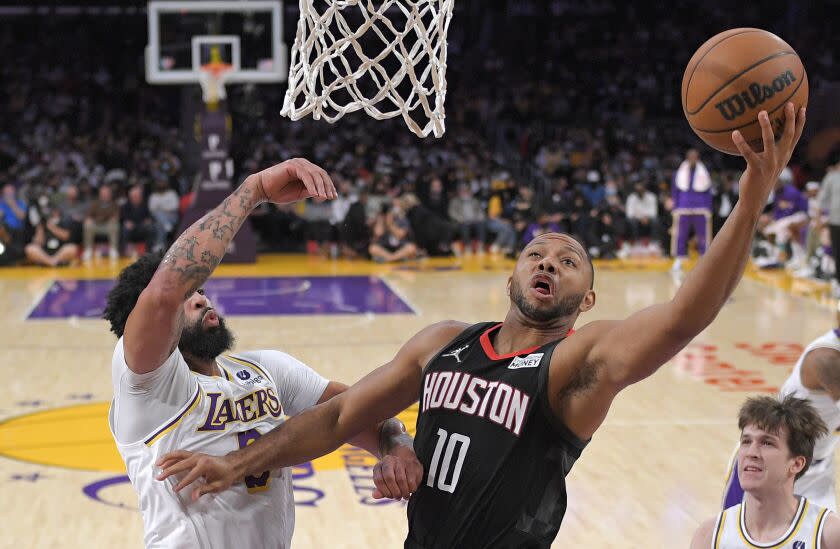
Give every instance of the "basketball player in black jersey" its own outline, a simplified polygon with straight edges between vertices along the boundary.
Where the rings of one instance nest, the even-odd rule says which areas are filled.
[[[806,114],[787,104],[784,133],[776,143],[766,111],[758,115],[763,134],[763,153],[753,152],[738,131],[732,136],[748,166],[740,181],[740,200],[707,252],[670,302],[646,308],[621,321],[595,321],[568,337],[578,316],[595,306],[592,265],[585,249],[571,236],[554,233],[538,236],[524,249],[506,286],[511,303],[504,321],[473,325],[449,320],[426,327],[409,340],[389,363],[374,371],[344,393],[293,418],[244,449],[220,458],[177,451],[161,458],[162,478],[187,472],[175,489],[180,489],[203,476],[205,484],[194,491],[195,495],[222,490],[249,474],[306,461],[329,452],[367,426],[395,414],[419,400],[415,451],[425,470],[423,478],[381,476],[375,482],[386,497],[411,497],[408,509],[409,531],[404,547],[421,549],[506,548],[548,548],[556,536],[566,508],[565,476],[605,418],[613,399],[622,389],[651,375],[713,321],[742,276],[759,216],[782,168],[786,165],[803,129]]]

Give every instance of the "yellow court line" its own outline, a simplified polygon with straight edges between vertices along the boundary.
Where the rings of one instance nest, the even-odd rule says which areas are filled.
[[[364,260],[336,260],[300,254],[261,254],[255,264],[221,264],[214,273],[214,277],[332,276],[367,275],[397,277],[404,276],[409,277],[418,272],[506,274],[512,270],[515,264],[513,260],[487,255],[481,257],[459,258],[432,258],[396,264],[383,265]],[[53,269],[33,267],[0,267],[0,280],[25,280],[31,283],[46,285],[55,280],[79,280],[114,279],[131,261],[125,258],[116,263],[102,261],[93,265]],[[807,298],[823,305],[832,306],[837,302],[830,297],[830,286],[826,282],[794,278],[783,269],[775,270],[759,270],[748,264],[745,274],[745,278],[799,297]],[[673,262],[668,258],[640,258],[636,259],[594,260],[596,272],[668,272]],[[683,264],[691,270],[698,260],[694,257]]]
[[[437,269],[459,269],[455,272],[507,272],[515,266],[514,260],[489,255],[466,258],[431,258],[394,264],[379,264],[365,260],[335,260],[299,254],[264,254],[259,256],[255,264],[220,264],[214,272],[214,276],[228,276],[251,277],[286,275],[309,276],[348,275],[384,275],[416,270],[433,272]],[[131,263],[127,258],[116,263],[102,262],[93,265],[50,269],[24,266],[0,268],[0,280],[83,280],[115,278],[121,270]],[[604,270],[653,271],[667,271],[672,263],[666,259],[630,259],[626,260],[594,260],[595,268]]]

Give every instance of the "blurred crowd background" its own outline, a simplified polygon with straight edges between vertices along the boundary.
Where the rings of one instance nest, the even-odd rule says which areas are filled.
[[[840,37],[832,20],[836,2],[811,5],[774,1],[742,5],[735,11],[725,2],[678,1],[659,5],[606,1],[522,0],[458,1],[450,28],[446,133],[441,139],[415,137],[400,120],[379,121],[353,114],[332,125],[307,119],[295,123],[279,116],[285,85],[232,86],[226,91],[233,122],[232,154],[238,182],[251,173],[296,155],[306,157],[330,171],[342,196],[333,202],[261,207],[252,217],[260,251],[309,253],[390,262],[426,255],[513,254],[538,233],[550,230],[571,232],[598,258],[671,255],[674,174],[693,148],[711,176],[712,228],[716,233],[735,205],[743,160],[714,152],[696,139],[683,118],[679,93],[684,67],[696,48],[716,32],[750,23],[781,35],[797,49],[809,73],[813,108],[809,110],[809,129],[767,209],[755,246],[755,262],[762,268],[788,267],[799,276],[832,277],[831,232],[836,223],[840,243],[840,201],[832,218],[832,196],[840,196],[840,140],[827,137],[839,121],[818,106],[840,104]],[[0,47],[8,61],[0,66],[0,264],[31,263],[54,266],[165,249],[177,234],[179,220],[193,198],[197,169],[192,121],[184,106],[199,101],[199,86],[150,86],[143,78],[146,14],[8,14],[0,8]],[[297,6],[286,6],[286,41],[294,35]],[[794,216],[780,229],[776,220]]]

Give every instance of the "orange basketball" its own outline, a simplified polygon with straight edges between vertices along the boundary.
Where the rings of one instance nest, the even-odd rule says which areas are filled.
[[[797,53],[782,39],[767,31],[751,28],[739,28],[723,32],[710,39],[699,48],[688,63],[683,77],[681,94],[683,110],[690,125],[697,135],[711,147],[729,154],[739,155],[730,135],[737,128],[755,151],[763,151],[762,132],[756,116],[762,110],[767,110],[776,138],[780,136],[785,123],[784,104],[792,101],[797,110],[807,105],[809,88],[805,69]]]

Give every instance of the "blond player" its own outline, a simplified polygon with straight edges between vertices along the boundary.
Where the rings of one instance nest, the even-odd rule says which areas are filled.
[[[762,548],[785,549],[835,549],[840,547],[840,519],[832,512],[794,493],[794,481],[804,475],[812,461],[815,443],[818,438],[827,434],[826,426],[812,406],[805,400],[789,395],[780,400],[767,396],[749,398],[739,412],[740,441],[737,472],[745,492],[744,501],[721,512],[718,516],[707,520],[696,530],[690,549],[743,549]]]
[[[795,483],[794,492],[823,507],[836,511],[836,502],[834,468],[834,455],[838,440],[834,432],[840,428],[840,329],[835,328],[823,334],[810,343],[799,358],[791,374],[780,390],[781,396],[792,395],[809,401],[828,428],[828,433],[817,440],[814,449],[813,461],[807,471]],[[737,465],[732,465],[724,499],[724,507],[739,503],[744,492],[738,481]],[[840,327],[840,308],[836,318],[837,327]]]
[[[222,356],[233,345],[233,336],[201,288],[218,264],[232,238],[254,207],[265,201],[284,203],[307,198],[331,199],[337,195],[326,172],[307,161],[295,158],[251,176],[222,203],[185,231],[163,257],[149,255],[124,270],[109,295],[105,315],[118,339],[112,361],[114,397],[109,416],[111,429],[139,499],[145,527],[146,548],[289,548],[295,522],[290,470],[274,467],[246,477],[229,491],[190,505],[189,494],[180,494],[155,479],[154,462],[165,452],[185,447],[219,456],[246,446],[283,422],[283,417],[295,415],[344,391],[347,386],[325,379],[286,353],[268,350]],[[352,442],[378,455],[387,451],[393,454],[378,464],[375,482],[380,493],[390,497],[408,496],[420,481],[423,471],[399,422],[390,420],[361,430]]]

